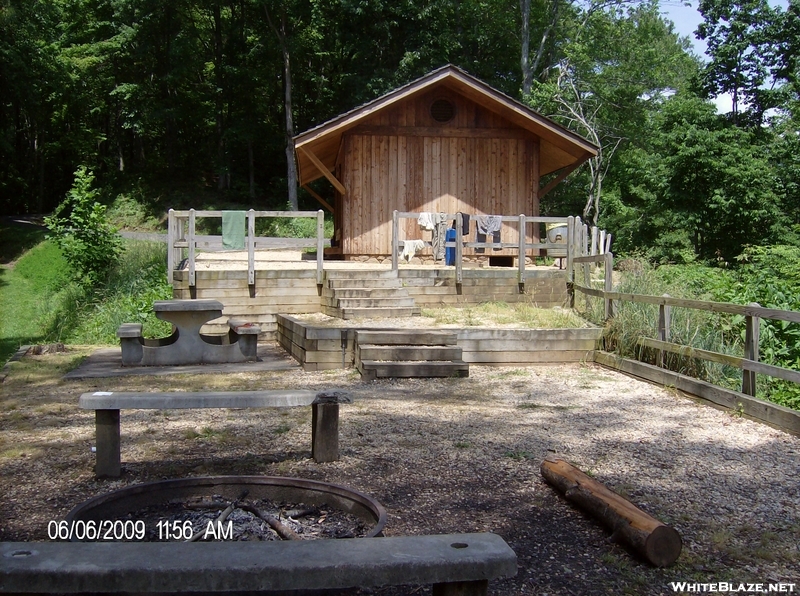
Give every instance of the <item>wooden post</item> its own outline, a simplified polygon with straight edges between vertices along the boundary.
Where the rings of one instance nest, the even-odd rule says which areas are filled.
[[[667,342],[670,338],[671,312],[671,306],[662,304],[663,305],[659,305],[658,328],[658,340]],[[665,353],[663,350],[659,350],[658,359],[658,367],[664,367],[664,357]],[[669,294],[664,293],[662,297],[669,298]]]
[[[524,214],[519,214],[519,223],[518,256],[519,260],[518,267],[518,282],[524,293],[525,275],[526,243],[526,218]]]
[[[195,276],[195,235],[196,215],[194,209],[190,209],[189,220],[188,245],[189,259],[189,287],[195,287],[196,283]]]
[[[598,228],[595,226],[591,226],[591,237],[590,256],[595,256],[603,251],[598,251]]]
[[[592,265],[589,263],[583,263],[583,275],[584,287],[591,288],[591,269]],[[585,302],[585,307],[588,312],[591,304],[589,294],[584,294]]]
[[[324,213],[322,209],[317,211],[317,273],[316,275],[317,285],[322,285],[323,281],[323,269],[324,247]]]
[[[567,258],[566,270],[567,278],[567,282],[570,283],[574,281],[574,271],[573,267],[574,249],[574,241],[575,219],[572,215],[567,218],[567,236],[566,240]]]
[[[173,278],[173,272],[176,266],[175,257],[175,251],[174,247],[175,241],[175,218],[173,209],[169,209],[168,213],[167,232],[167,257],[168,261],[167,266],[167,280],[169,285],[172,286],[174,281]]]
[[[605,247],[606,230],[601,230],[599,233],[599,254],[604,254],[608,252]]]
[[[559,457],[550,455],[541,463],[541,472],[544,478],[564,494],[566,499],[600,519],[613,533],[610,540],[619,540],[629,545],[639,554],[652,564],[659,567],[668,566],[676,561],[682,549],[682,539],[676,530],[662,523],[636,507],[628,501]]]
[[[253,209],[250,209],[247,214],[248,218],[248,285],[255,285],[254,260],[255,234],[255,213]]]
[[[605,260],[604,261],[605,265],[604,280],[604,291],[608,293],[613,291],[613,253],[604,253]],[[613,301],[607,297],[605,299],[605,320],[611,319],[614,315],[613,308]]]
[[[461,212],[456,213],[456,218],[455,253],[456,284],[461,285],[463,281],[463,239],[462,235],[463,223],[463,217]]]
[[[588,224],[583,224],[582,228],[581,245],[581,256],[589,256],[589,228]]]
[[[339,403],[313,403],[312,408],[312,456],[315,461],[321,463],[339,460],[338,435]]]
[[[107,477],[119,477],[121,472],[120,441],[120,410],[95,410],[96,426],[96,458],[95,473],[98,478]]]
[[[392,217],[392,271],[398,271],[399,247],[398,213],[398,211],[394,209]]]
[[[610,252],[611,250],[611,246],[612,234],[608,233],[607,234],[605,240],[605,252]]]
[[[746,321],[744,358],[755,361],[759,361],[760,323],[760,317],[746,315]],[[753,371],[743,370],[742,392],[748,395],[755,396],[757,388],[756,379],[756,373]],[[750,303],[749,306],[761,306],[757,303]]]

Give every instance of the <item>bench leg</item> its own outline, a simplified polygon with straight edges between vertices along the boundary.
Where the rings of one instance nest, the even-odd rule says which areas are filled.
[[[321,463],[339,460],[338,434],[339,405],[335,403],[312,404],[312,456],[315,461]]]
[[[105,477],[119,477],[121,472],[120,443],[120,410],[96,410],[96,460],[95,473],[98,478]]]
[[[434,584],[432,592],[432,596],[487,596],[488,590],[488,580],[479,580],[475,581],[453,582]]]

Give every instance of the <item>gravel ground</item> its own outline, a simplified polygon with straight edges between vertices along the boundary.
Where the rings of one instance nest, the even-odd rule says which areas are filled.
[[[257,474],[295,476],[344,484],[375,496],[388,510],[387,535],[490,531],[502,535],[519,556],[517,577],[490,583],[490,594],[672,594],[671,582],[800,582],[800,438],[699,403],[675,391],[659,387],[592,365],[539,366],[525,369],[472,367],[469,379],[383,380],[363,384],[353,371],[304,372],[300,371],[62,381],[59,376],[79,362],[81,352],[27,357],[15,364],[0,391],[0,536],[2,540],[47,540],[47,521],[62,518],[75,505],[92,496],[129,484],[166,478],[221,474]],[[99,482],[92,477],[93,414],[76,409],[78,395],[87,390],[202,390],[347,387],[355,402],[341,408],[341,461],[320,465],[310,459],[310,409],[169,411],[128,411],[122,413],[123,478]],[[539,465],[548,453],[558,454],[680,532],[685,546],[676,566],[655,570],[607,539],[609,532],[571,506],[540,478]],[[426,593],[424,589],[409,587],[357,592],[388,595]]]

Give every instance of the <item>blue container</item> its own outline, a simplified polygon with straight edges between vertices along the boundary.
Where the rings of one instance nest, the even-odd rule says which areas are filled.
[[[445,256],[445,262],[447,266],[455,265],[455,247],[446,247]],[[451,228],[446,231],[446,242],[455,242],[457,237],[455,228]]]

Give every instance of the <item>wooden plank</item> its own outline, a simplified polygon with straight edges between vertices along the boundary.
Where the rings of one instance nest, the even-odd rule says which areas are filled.
[[[533,353],[553,351],[591,351],[597,348],[597,341],[592,339],[575,340],[544,340],[533,343],[519,340],[467,340],[459,338],[458,345],[466,351],[473,352],[496,352]]]
[[[342,195],[346,195],[346,189],[317,157],[309,148],[298,146],[297,150],[307,157],[314,165]]]
[[[800,372],[752,360],[720,353],[647,338],[640,338],[639,343],[644,346],[677,354],[690,358],[696,358],[710,361],[790,381],[800,384]]]
[[[486,138],[509,139],[531,139],[535,136],[521,128],[494,127],[490,128],[476,128],[453,126],[415,126],[375,125],[363,124],[350,129],[353,134],[376,136],[421,137],[460,138]]]
[[[738,392],[721,388],[706,382],[647,364],[627,359],[605,352],[597,351],[594,355],[596,363],[665,386],[672,387],[701,398],[730,410],[742,411],[746,415],[769,424],[796,435],[800,435],[800,412]]]
[[[600,340],[604,331],[600,328],[555,329],[511,329],[463,328],[458,330],[459,341],[465,340],[470,341],[486,340],[497,341],[520,341],[534,343],[545,341]]]
[[[575,351],[565,350],[534,352],[523,351],[515,352],[473,352],[464,350],[462,358],[466,362],[474,364],[486,364],[503,365],[507,363],[547,363],[570,362],[589,362],[593,361],[594,350],[579,350]]]
[[[307,192],[324,207],[330,212],[334,214],[334,208],[330,206],[330,204],[326,201],[308,185],[303,185],[302,188]]]
[[[575,289],[583,293],[602,298],[660,305],[667,305],[714,312],[757,317],[775,320],[782,320],[795,323],[800,323],[800,312],[761,307],[737,305],[735,304],[657,296],[622,293],[618,292],[606,292],[575,286]]]

